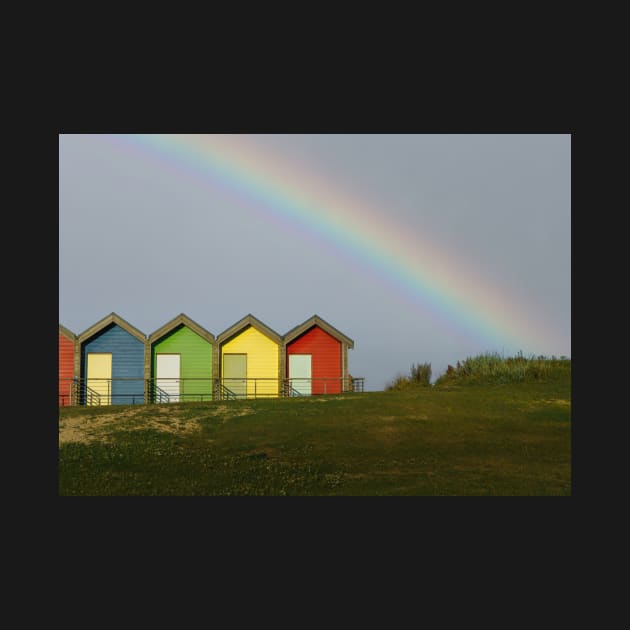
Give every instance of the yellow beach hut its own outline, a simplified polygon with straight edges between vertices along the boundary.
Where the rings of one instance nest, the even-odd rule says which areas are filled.
[[[284,362],[282,354],[282,340],[280,335],[252,315],[249,314],[217,336],[217,345],[219,349],[219,362],[221,393],[221,398],[243,398],[278,397],[280,389],[279,385],[284,369]]]

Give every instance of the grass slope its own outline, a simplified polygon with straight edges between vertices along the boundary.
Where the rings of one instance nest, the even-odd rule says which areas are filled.
[[[409,388],[398,391],[287,399],[104,407],[66,407],[59,410],[59,495],[514,495],[571,495],[570,379],[551,382]]]

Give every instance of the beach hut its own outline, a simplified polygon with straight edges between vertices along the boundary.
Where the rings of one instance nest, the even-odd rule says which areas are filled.
[[[133,404],[143,403],[145,398],[145,381],[144,372],[147,341],[145,335],[115,313],[111,313],[79,335],[78,341],[80,357],[81,391],[81,403],[90,405]]]
[[[58,371],[58,402],[59,406],[65,406],[75,404],[73,382],[76,375],[76,364],[77,336],[63,325],[59,324],[58,351],[59,364]]]
[[[182,313],[151,334],[148,339],[149,349],[145,369],[150,385],[150,400],[154,402],[173,402],[212,399],[213,387],[215,336]]]
[[[296,395],[326,394],[339,393],[349,388],[348,359],[348,350],[354,347],[354,341],[342,333],[317,315],[313,316],[284,335],[283,340],[286,351],[286,372],[291,394]]]
[[[220,375],[223,398],[236,398],[277,397],[280,391],[279,386],[283,371],[282,340],[280,335],[253,316],[249,314],[219,335],[217,341],[220,356],[219,361]]]

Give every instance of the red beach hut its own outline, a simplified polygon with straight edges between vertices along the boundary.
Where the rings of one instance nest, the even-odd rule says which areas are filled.
[[[286,375],[293,393],[301,395],[341,393],[349,388],[348,369],[348,349],[354,347],[354,341],[342,333],[317,315],[313,316],[287,333],[283,339],[286,350]]]
[[[60,324],[59,329],[58,346],[59,350],[58,387],[58,402],[59,406],[66,406],[76,403],[73,399],[73,380],[76,374],[75,367],[77,343],[77,336],[64,326]]]

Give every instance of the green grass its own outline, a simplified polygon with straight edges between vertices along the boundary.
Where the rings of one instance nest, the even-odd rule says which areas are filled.
[[[127,406],[60,408],[59,495],[267,495],[571,495],[571,393],[570,370],[555,378],[473,386],[450,380],[433,387],[418,386],[394,391],[287,399]]]

